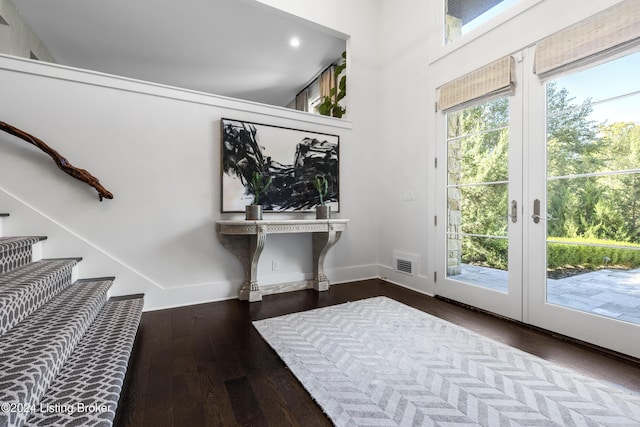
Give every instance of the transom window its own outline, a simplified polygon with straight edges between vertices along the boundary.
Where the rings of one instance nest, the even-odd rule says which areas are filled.
[[[445,45],[491,19],[498,14],[519,1],[520,0],[445,0],[445,26],[444,43]]]

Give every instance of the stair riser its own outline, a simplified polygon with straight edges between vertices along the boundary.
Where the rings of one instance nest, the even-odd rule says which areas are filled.
[[[31,264],[21,269],[0,276],[0,336],[16,325],[72,283],[75,269],[77,270],[77,260],[50,260]]]
[[[28,264],[34,261],[34,245],[36,245],[36,255],[42,257],[41,245],[37,238],[29,238],[21,240],[13,240],[11,237],[10,240],[0,240],[0,274],[6,273]]]
[[[32,261],[32,247],[26,248],[25,247],[5,251],[0,254],[0,274],[9,272],[14,270],[22,266],[27,264]]]

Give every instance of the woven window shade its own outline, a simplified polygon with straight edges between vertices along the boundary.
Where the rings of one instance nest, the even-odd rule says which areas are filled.
[[[515,87],[515,62],[511,56],[507,56],[484,67],[463,76],[439,88],[438,95],[438,110],[447,111],[464,107],[492,97],[513,94]]]
[[[535,67],[534,71],[542,80],[558,73],[577,68],[585,64],[603,59],[616,54],[640,43],[640,0],[625,0],[601,12],[575,24],[543,40],[536,45]]]

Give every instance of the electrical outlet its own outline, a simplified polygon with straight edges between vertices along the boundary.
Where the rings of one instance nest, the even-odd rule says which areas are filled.
[[[272,271],[279,271],[279,262],[275,260],[273,260],[272,263]]]
[[[414,191],[408,190],[404,192],[404,201],[414,201],[415,199],[415,195]]]

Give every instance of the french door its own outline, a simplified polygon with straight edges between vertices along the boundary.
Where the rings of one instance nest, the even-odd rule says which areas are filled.
[[[640,359],[640,273],[640,83],[628,78],[640,65],[640,52],[632,53],[530,87],[528,93],[530,109],[544,107],[545,114],[530,114],[528,137],[533,143],[529,145],[525,155],[532,163],[527,179],[530,211],[524,237],[528,274],[523,279],[529,283],[526,322]]]
[[[640,225],[640,181],[640,124],[640,116],[634,121],[621,121],[612,111],[640,111],[640,86],[586,100],[580,98],[604,73],[615,79],[615,64],[606,69],[544,82],[523,71],[532,69],[532,55],[525,51],[524,60],[517,63],[518,85],[513,96],[489,100],[439,118],[439,145],[438,158],[447,158],[438,172],[438,250],[436,294],[454,300],[636,357],[640,357],[640,331]],[[625,59],[627,63],[618,66],[618,70],[640,64],[639,53]]]
[[[513,96],[506,96],[486,101],[441,117],[439,134],[446,142],[439,155],[447,159],[440,171],[440,194],[438,218],[444,218],[439,227],[439,246],[446,257],[441,257],[436,284],[437,294],[517,320],[522,320],[523,289],[521,285],[522,271],[522,143],[521,94],[517,93]]]

